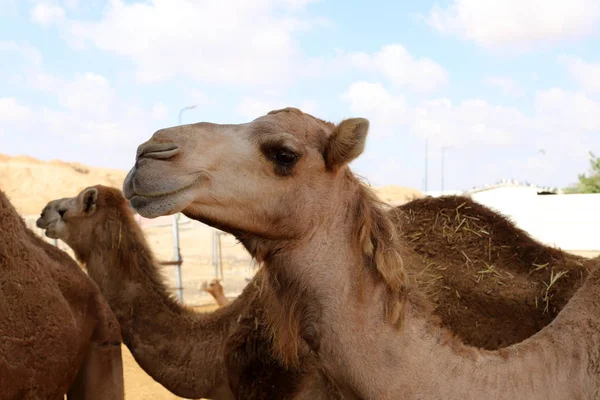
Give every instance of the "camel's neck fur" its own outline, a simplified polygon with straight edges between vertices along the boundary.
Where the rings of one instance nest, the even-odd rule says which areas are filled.
[[[347,199],[330,208],[325,221],[299,241],[277,242],[254,238],[241,238],[244,244],[266,267],[272,313],[268,315],[278,349],[285,361],[292,363],[298,362],[298,343],[301,338],[317,353],[327,374],[351,397],[386,399],[406,398],[451,399],[578,398],[578,394],[594,384],[586,367],[591,356],[598,363],[598,353],[588,354],[588,349],[598,349],[600,320],[600,287],[593,276],[553,323],[529,341],[497,352],[487,352],[464,346],[435,320],[425,300],[411,288],[402,271],[401,243],[394,236],[394,229],[370,191],[361,185],[349,173],[341,178],[341,197],[322,200],[333,204],[342,199]],[[575,306],[584,304],[580,313]]]
[[[107,213],[102,223],[93,227],[91,246],[81,245],[73,246],[78,259],[85,264],[89,274],[97,283],[119,320],[124,341],[142,368],[164,386],[177,395],[190,398],[207,397],[230,392],[227,385],[221,346],[231,325],[235,320],[236,307],[228,307],[209,314],[199,314],[181,305],[168,293],[152,254],[141,230],[123,201],[123,205],[102,210]]]

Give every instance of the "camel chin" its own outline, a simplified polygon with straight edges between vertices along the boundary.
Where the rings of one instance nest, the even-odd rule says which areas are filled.
[[[53,232],[46,230],[45,235],[47,237],[51,239],[59,239],[59,236]]]
[[[192,189],[196,186],[197,180],[176,183],[172,181],[160,186],[150,184],[143,178],[144,174],[140,172],[139,168],[134,167],[130,171],[124,181],[122,190],[125,197],[133,209],[144,218],[152,218],[175,214],[182,211],[193,203],[195,196]]]
[[[171,215],[181,211],[186,207],[184,206],[180,206],[177,200],[178,195],[158,196],[151,196],[134,195],[129,199],[129,203],[134,210],[144,218],[154,218],[162,216]]]

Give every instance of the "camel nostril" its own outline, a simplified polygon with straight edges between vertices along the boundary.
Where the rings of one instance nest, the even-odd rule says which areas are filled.
[[[163,159],[168,159],[173,157],[178,154],[180,150],[177,145],[170,143],[153,143],[147,145],[140,149],[138,158],[146,157],[144,158]]]

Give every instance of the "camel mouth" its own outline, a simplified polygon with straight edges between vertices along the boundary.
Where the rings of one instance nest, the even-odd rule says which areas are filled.
[[[59,239],[58,235],[51,229],[48,226],[45,231],[45,236],[51,239]]]
[[[153,218],[175,214],[185,209],[193,202],[192,199],[186,199],[186,191],[191,185],[177,191],[165,194],[155,195],[146,195],[137,193],[130,195],[132,196],[128,199],[129,203],[134,210],[144,218]]]
[[[146,170],[142,173],[137,166],[131,169],[124,181],[122,193],[133,209],[144,218],[154,218],[167,215],[172,215],[185,209],[194,202],[195,189],[209,181],[208,175],[205,171],[201,171],[189,174],[185,177],[181,176],[177,179],[165,179],[165,175],[171,176],[167,171],[155,169]]]

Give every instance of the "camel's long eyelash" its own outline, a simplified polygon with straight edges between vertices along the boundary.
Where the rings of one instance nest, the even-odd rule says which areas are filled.
[[[275,173],[280,176],[289,176],[293,174],[294,167],[297,163],[301,156],[299,152],[286,145],[283,141],[275,140],[269,140],[271,141],[266,141],[261,144],[261,151],[267,159],[273,163]]]

